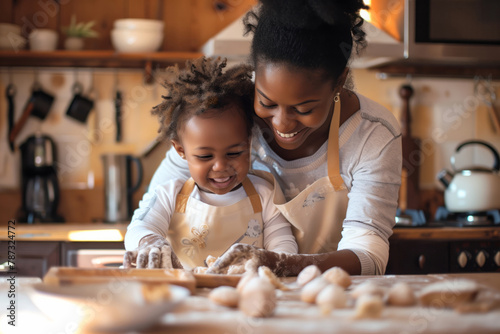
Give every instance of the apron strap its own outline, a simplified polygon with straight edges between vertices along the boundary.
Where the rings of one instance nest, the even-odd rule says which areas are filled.
[[[187,202],[194,188],[195,184],[193,178],[189,178],[185,183],[176,198],[175,212],[180,213],[185,213]],[[256,191],[254,186],[247,176],[242,183],[244,189],[247,195],[251,202],[254,213],[262,212],[262,207],[259,195]]]
[[[262,207],[260,198],[257,192],[256,191],[254,186],[247,176],[243,181],[242,184],[245,191],[252,205],[255,214],[256,213],[262,212]]]
[[[193,178],[189,178],[185,183],[176,198],[175,212],[180,213],[185,213],[186,207],[187,202],[191,193],[194,189],[195,183]]]
[[[335,190],[338,191],[346,189],[342,178],[340,174],[339,147],[339,134],[338,136],[339,128],[340,117],[341,107],[341,103],[339,93],[334,98],[334,102],[332,106],[334,108],[329,131],[328,146],[327,157],[328,175],[331,183]]]

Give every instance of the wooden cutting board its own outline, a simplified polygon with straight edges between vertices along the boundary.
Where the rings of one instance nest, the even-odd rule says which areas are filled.
[[[94,283],[103,283],[121,279],[130,280],[134,280],[147,283],[167,283],[182,286],[188,288],[192,293],[198,287],[205,287],[212,288],[220,286],[231,286],[235,287],[242,276],[239,275],[193,274],[191,271],[179,269],[141,269],[133,268],[129,269],[109,268],[86,268],[64,267],[52,267],[45,276],[43,281],[48,284],[60,285]]]

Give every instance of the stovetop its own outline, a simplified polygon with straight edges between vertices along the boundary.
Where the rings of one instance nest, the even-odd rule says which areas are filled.
[[[396,217],[396,227],[462,227],[466,228],[483,227],[500,227],[500,209],[481,212],[468,212],[458,213],[450,212],[444,207],[439,207],[436,212],[435,216],[431,219],[427,220],[423,211],[421,210],[406,210],[402,213],[399,208]]]

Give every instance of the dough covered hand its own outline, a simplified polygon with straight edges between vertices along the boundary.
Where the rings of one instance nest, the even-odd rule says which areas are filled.
[[[183,267],[167,240],[163,236],[153,234],[143,237],[140,242],[138,247],[132,251],[127,251],[124,255],[124,260],[123,262],[124,268],[131,268],[133,263],[135,262],[137,268],[149,268],[182,269]]]
[[[258,248],[254,246],[246,244],[235,244],[229,248],[227,252],[220,256],[211,267],[207,270],[207,274],[225,274],[230,266],[244,262],[246,271],[251,271],[256,272],[260,266],[265,266],[278,276],[288,276],[295,275],[301,270],[300,262],[300,258],[295,254],[276,253],[276,252]]]

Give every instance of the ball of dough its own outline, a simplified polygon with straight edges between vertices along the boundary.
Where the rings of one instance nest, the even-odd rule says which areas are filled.
[[[303,286],[305,285],[317,277],[321,275],[321,270],[315,265],[309,265],[302,270],[297,277],[297,281],[296,281],[299,286]]]
[[[347,299],[347,295],[343,287],[339,286],[335,284],[329,284],[323,289],[319,293],[316,298],[316,304],[321,308],[322,314],[326,315],[330,313],[334,309],[346,308]]]
[[[275,274],[268,267],[264,266],[260,266],[258,269],[258,273],[259,277],[269,280],[270,283],[276,288],[285,291],[289,290],[289,288],[283,284]]]
[[[395,306],[411,306],[416,304],[416,298],[414,292],[408,284],[403,282],[399,282],[392,286],[389,290],[387,294],[387,304]]]
[[[241,278],[238,283],[236,288],[238,292],[242,293],[241,292],[246,284],[253,278],[258,276],[259,275],[255,272],[247,271]]]
[[[325,280],[322,276],[319,276],[308,283],[302,288],[301,293],[301,300],[308,303],[315,303],[317,295],[318,295],[320,291],[324,289],[326,286],[330,284],[329,282]]]
[[[253,317],[267,317],[273,314],[277,303],[277,299],[274,286],[266,279],[258,277],[254,277],[244,286],[241,292],[239,302],[239,309],[248,316]]]
[[[361,296],[356,300],[354,319],[374,318],[379,318],[382,312],[383,308],[383,300],[379,295],[365,294]]]
[[[434,283],[422,289],[419,298],[421,305],[441,308],[442,307],[457,307],[457,305],[474,300],[479,290],[479,287],[476,282],[465,279],[457,279],[453,280],[447,280],[440,282]]]
[[[350,276],[346,271],[339,267],[332,267],[323,273],[322,276],[330,283],[338,285],[342,287],[347,288],[351,285],[351,280]]]
[[[209,268],[207,267],[198,266],[198,267],[193,268],[193,273],[196,274],[205,274],[206,272]]]
[[[205,260],[205,264],[208,266],[206,267],[211,267],[215,262],[218,258],[211,255],[208,255],[206,259]]]
[[[228,307],[237,307],[239,299],[239,294],[237,290],[233,287],[227,286],[222,286],[215,288],[211,291],[209,295],[209,299],[216,304]]]
[[[356,299],[362,296],[363,295],[375,295],[382,298],[384,296],[385,290],[381,287],[371,281],[365,281],[354,288],[351,292],[351,296]]]

